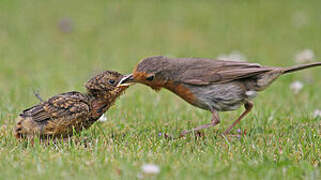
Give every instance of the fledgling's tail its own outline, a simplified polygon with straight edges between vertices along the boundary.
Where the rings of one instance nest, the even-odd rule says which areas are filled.
[[[302,70],[308,68],[317,66],[321,66],[321,62],[315,62],[317,63],[306,64],[298,65],[286,68],[285,69],[283,72],[283,74],[290,73],[296,71]]]
[[[17,119],[18,122],[17,123],[15,128],[14,129],[14,136],[18,139],[23,138],[23,130],[22,121],[24,121],[24,120],[20,115]]]

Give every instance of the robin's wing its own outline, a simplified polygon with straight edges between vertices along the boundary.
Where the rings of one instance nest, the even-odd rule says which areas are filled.
[[[24,117],[28,117],[32,118],[32,120],[39,122],[50,120],[54,120],[60,118],[66,117],[66,119],[83,118],[88,117],[89,113],[89,106],[86,102],[86,98],[80,93],[76,92],[70,92],[58,95],[51,98],[47,101],[32,107],[23,111],[20,115],[20,116]]]
[[[216,82],[217,83],[222,83],[244,78],[252,77],[269,71],[273,68],[269,67],[262,67],[261,65],[254,63],[241,62],[229,61],[216,60],[195,58],[190,58],[186,59],[183,59],[180,64],[180,69],[182,69],[181,73],[179,73],[177,81],[185,83],[195,85],[205,85]]]

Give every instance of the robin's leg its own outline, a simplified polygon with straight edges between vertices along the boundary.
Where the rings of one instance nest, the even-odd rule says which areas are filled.
[[[237,124],[239,123],[241,119],[242,119],[250,112],[253,107],[253,103],[250,101],[248,101],[244,104],[245,110],[236,121],[234,121],[232,125],[224,132],[225,135],[230,133],[231,129]]]
[[[213,109],[211,112],[212,112],[212,118],[211,123],[205,124],[197,127],[191,130],[187,130],[183,131],[180,135],[180,137],[182,137],[189,133],[194,132],[196,132],[209,127],[213,127],[218,124],[220,123],[220,119],[217,111]]]

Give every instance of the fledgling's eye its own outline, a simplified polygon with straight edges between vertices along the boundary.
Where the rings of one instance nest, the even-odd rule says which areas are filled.
[[[155,76],[153,75],[151,75],[147,77],[146,80],[149,81],[153,81]]]
[[[115,82],[115,80],[111,79],[108,81],[112,86]]]

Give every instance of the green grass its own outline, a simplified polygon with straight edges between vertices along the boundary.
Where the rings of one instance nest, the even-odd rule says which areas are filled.
[[[72,0],[67,2],[60,0],[42,1],[0,0],[0,179],[55,179],[59,178],[74,179],[134,179],[142,176],[141,166],[146,163],[152,163],[160,166],[160,173],[153,176],[142,175],[148,179],[321,179],[321,118],[313,118],[313,111],[321,108],[321,73],[319,68],[282,77],[254,100],[255,106],[252,112],[237,128],[247,129],[248,135],[241,138],[223,138],[219,136],[243,110],[221,113],[222,123],[216,127],[204,131],[205,137],[196,141],[192,135],[182,139],[170,141],[158,136],[159,132],[178,135],[181,130],[191,128],[210,121],[210,113],[193,107],[169,92],[164,90],[157,94],[145,86],[138,85],[130,88],[106,114],[109,120],[105,123],[97,123],[88,130],[83,132],[78,138],[85,139],[87,143],[73,143],[50,145],[30,144],[17,142],[12,134],[16,116],[24,109],[39,102],[31,92],[38,89],[44,99],[62,92],[73,90],[84,91],[83,83],[96,73],[108,69],[128,73],[141,58],[153,55],[165,55],[177,57],[216,57],[220,54],[237,50],[245,54],[249,61],[274,66],[287,66],[295,64],[294,57],[297,52],[307,48],[312,49],[317,57],[321,57],[321,4],[319,0],[303,1],[299,0],[269,1],[258,0],[174,1],[97,1]],[[69,33],[60,32],[57,23],[65,17],[73,21],[73,30]],[[288,85],[295,80],[300,80],[306,84],[300,94],[293,94]],[[304,24],[300,26],[294,24],[296,14],[303,14]]]

